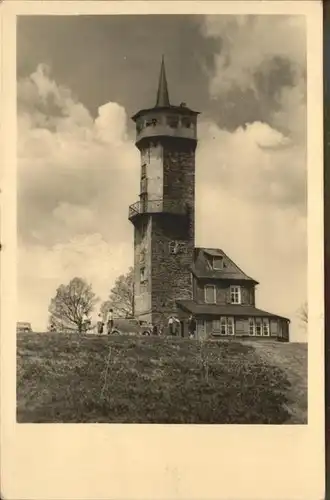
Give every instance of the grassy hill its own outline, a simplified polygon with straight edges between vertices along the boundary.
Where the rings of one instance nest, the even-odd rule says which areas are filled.
[[[19,334],[17,340],[17,422],[155,423],[275,424],[288,423],[305,423],[307,414],[307,346],[300,344],[281,344],[269,341],[260,343],[225,341],[202,343],[185,339],[159,338],[79,336],[47,333],[41,334]]]

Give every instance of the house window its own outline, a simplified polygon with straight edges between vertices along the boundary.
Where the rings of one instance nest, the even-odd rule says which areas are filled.
[[[263,321],[263,336],[270,336],[270,331],[269,320],[268,318],[264,318]]]
[[[205,285],[204,289],[205,301],[207,303],[216,303],[216,287],[213,285]]]
[[[249,321],[249,334],[250,336],[254,336],[255,334],[255,325],[254,318],[250,318]]]
[[[213,269],[215,270],[219,270],[223,269],[223,257],[221,256],[217,257],[213,257]]]
[[[262,322],[261,318],[256,318],[255,321],[255,330],[256,336],[262,336]]]
[[[226,335],[227,333],[227,324],[226,319],[225,317],[221,317],[220,321],[221,325],[221,327],[220,331],[221,335]]]
[[[227,320],[227,331],[228,335],[234,335],[234,318],[230,317],[228,317]]]
[[[221,317],[220,320],[220,334],[223,335],[234,335],[235,331],[234,324],[234,318],[230,317]]]
[[[238,286],[231,286],[230,289],[230,300],[232,304],[240,304],[241,302],[241,288]]]
[[[140,270],[140,282],[142,283],[146,281],[146,271],[145,267],[141,267]]]

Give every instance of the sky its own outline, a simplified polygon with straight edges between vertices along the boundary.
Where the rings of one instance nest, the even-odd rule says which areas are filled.
[[[76,276],[81,276],[91,283],[100,300],[106,300],[116,277],[126,272],[133,261],[133,227],[127,219],[129,205],[138,199],[139,181],[139,154],[134,144],[134,125],[130,117],[141,108],[154,107],[162,53],[164,54],[171,104],[186,102],[189,107],[200,112],[196,158],[196,246],[221,248],[248,274],[259,282],[256,297],[258,307],[291,318],[292,340],[305,340],[306,333],[298,318],[298,311],[307,296],[306,155],[306,57],[305,22],[302,16],[243,16],[143,15],[137,16],[26,16],[19,18],[17,28],[18,194],[18,234],[19,256],[18,269],[19,321],[30,321],[35,330],[45,330],[48,319],[48,305],[58,286]]]

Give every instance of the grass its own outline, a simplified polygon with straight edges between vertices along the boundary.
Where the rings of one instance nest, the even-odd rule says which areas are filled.
[[[264,347],[242,342],[208,342],[203,344],[185,339],[122,337],[81,337],[71,334],[19,334],[17,342],[17,422],[120,423],[272,424],[292,423],[292,404],[300,405],[298,401],[293,402],[292,383],[294,377],[285,370],[290,364],[289,360],[280,367],[281,351],[283,356],[295,349],[288,345],[272,344],[279,359],[271,360],[270,354],[272,347],[268,347],[267,355],[262,352]]]
[[[278,343],[270,343],[266,342],[262,345],[257,343],[254,344],[257,354],[263,358],[267,362],[273,363],[286,373],[287,378],[290,384],[290,388],[287,394],[288,400],[287,409],[290,414],[290,424],[302,424],[307,423],[308,410],[307,399],[307,387],[308,383],[307,370],[307,361],[308,352],[306,343],[292,343],[288,344]]]

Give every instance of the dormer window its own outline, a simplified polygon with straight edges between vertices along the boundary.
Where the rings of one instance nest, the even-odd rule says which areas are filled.
[[[222,270],[224,266],[223,259],[223,257],[221,256],[214,256],[212,262],[212,266],[214,270]]]
[[[230,302],[233,304],[241,304],[241,287],[239,286],[231,286],[230,289]]]

